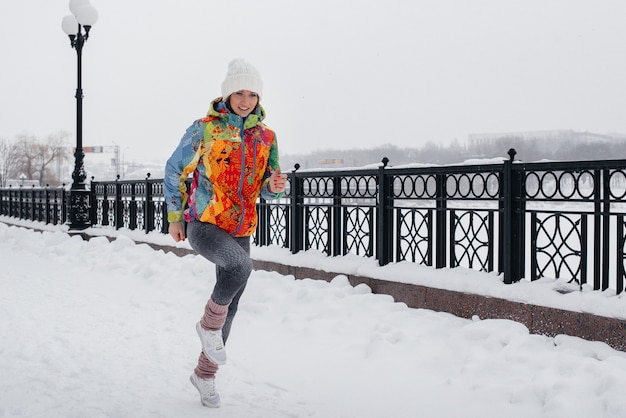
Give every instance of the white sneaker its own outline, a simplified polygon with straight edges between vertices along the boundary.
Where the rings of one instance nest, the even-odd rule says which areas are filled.
[[[220,397],[215,388],[215,378],[205,379],[201,378],[197,376],[195,372],[190,376],[191,383],[195,386],[199,393],[201,397],[201,401],[204,406],[211,407],[215,408],[220,407]]]
[[[226,362],[226,354],[222,337],[222,330],[204,330],[201,326],[199,321],[196,326],[197,332],[202,344],[204,353],[209,360],[218,365],[224,365]]]

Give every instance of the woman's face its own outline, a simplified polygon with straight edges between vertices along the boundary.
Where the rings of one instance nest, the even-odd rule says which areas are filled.
[[[247,90],[242,90],[235,92],[230,95],[230,106],[232,110],[238,115],[242,117],[246,117],[254,110],[257,105],[259,101],[259,97],[257,93]]]

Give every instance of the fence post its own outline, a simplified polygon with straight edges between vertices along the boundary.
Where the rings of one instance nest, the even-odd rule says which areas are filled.
[[[18,219],[22,219],[23,207],[23,203],[22,186],[17,187],[17,203],[16,201],[17,207],[17,211],[16,216]]]
[[[51,222],[50,209],[51,211],[50,201],[50,197],[49,184],[46,184],[45,190],[44,193],[44,209],[45,211],[44,220],[46,224],[50,224]]]
[[[34,221],[38,220],[36,216],[36,195],[34,187],[34,185],[32,185],[30,191],[30,213],[28,218],[29,220]]]
[[[524,243],[525,239],[524,233],[523,186],[522,178],[524,174],[524,170],[513,170],[513,163],[516,153],[515,149],[510,149],[508,152],[510,159],[504,162],[502,183],[503,205],[502,240],[502,255],[504,283],[509,284],[520,281],[524,273],[525,257]]]
[[[512,161],[516,153],[513,148],[508,151],[510,158],[503,162],[503,172],[500,186],[501,200],[500,207],[501,211],[500,234],[500,257],[501,265],[500,270],[504,277],[504,282],[508,284],[512,283],[511,279],[512,275],[511,256],[511,218],[512,194],[511,189]]]
[[[302,250],[303,246],[304,238],[303,213],[304,209],[302,192],[303,188],[303,180],[297,176],[296,171],[300,168],[300,164],[295,164],[292,172],[288,174],[291,178],[291,213],[292,211],[290,236],[291,246],[291,252],[294,254]]]
[[[161,205],[160,204],[161,210],[161,217],[162,221],[161,224],[161,232],[165,234],[168,234],[169,227],[168,214],[166,201],[163,201]]]
[[[65,224],[67,220],[67,200],[68,198],[66,188],[66,184],[64,183],[62,184],[61,203],[61,224]]]
[[[138,210],[137,212],[136,185],[137,183],[134,182],[129,185],[130,187],[130,191],[131,195],[129,203],[129,230],[137,230],[137,216]]]
[[[594,238],[593,260],[601,260],[602,242],[600,238],[603,234],[600,234],[603,216],[602,211],[602,196],[604,177],[603,178],[604,172],[597,168],[593,172],[593,186],[594,190],[593,194],[594,208],[593,222]],[[593,271],[593,286],[594,290],[599,290],[601,286],[602,266],[598,262],[594,262]]]
[[[12,192],[11,187],[10,185],[7,191],[6,190],[8,203],[7,208],[8,212],[7,213],[3,213],[3,215],[10,216],[8,217],[12,216]]]
[[[118,231],[123,225],[123,207],[122,200],[121,185],[119,181],[120,176],[119,173],[116,177],[115,186],[115,227]]]
[[[101,184],[103,196],[102,197],[102,226],[109,226],[109,210],[108,191],[109,187],[107,182],[104,182]]]
[[[342,198],[341,182],[342,176],[336,175],[332,177],[333,185],[333,203],[331,225],[332,230],[329,235],[329,239],[331,246],[331,252],[333,256],[345,255],[343,242],[345,234],[342,227],[342,213],[341,196]]]
[[[256,206],[257,206],[257,226],[255,232],[256,245],[260,246],[264,246],[269,245],[269,225],[267,205],[267,201],[261,197],[259,197],[259,201]]]
[[[392,210],[390,207],[390,203],[393,193],[389,176],[386,175],[385,169],[389,161],[387,157],[382,158],[382,164],[378,169],[378,190],[376,240],[376,252],[379,265],[383,266],[393,261],[393,239],[392,235],[393,227]]]
[[[442,268],[446,267],[446,245],[447,239],[446,228],[447,206],[446,175],[442,173],[436,174],[436,199],[435,222],[435,268]]]
[[[53,190],[54,201],[52,205],[52,223],[55,225],[59,224],[59,215],[58,206],[59,198],[58,200],[59,194],[59,189],[55,188],[54,192]]]
[[[153,199],[152,183],[150,181],[151,174],[148,173],[145,180],[145,192],[144,215],[144,228],[146,233],[150,232],[155,229],[154,223],[155,215],[154,213],[155,207]]]
[[[88,196],[89,202],[89,207],[90,225],[97,225],[97,213],[98,207],[97,209],[96,189],[94,183],[95,177],[91,175],[90,188]]]
[[[609,288],[609,275],[610,253],[610,229],[611,195],[611,187],[610,185],[611,177],[609,169],[604,168],[603,173],[602,209],[602,277],[601,290],[603,291]],[[621,223],[617,224],[621,231]],[[617,290],[619,294],[623,289],[618,289]],[[618,252],[622,247],[618,247]]]
[[[623,259],[617,262],[616,281],[616,294],[619,295],[624,291],[624,265]],[[625,239],[624,234],[620,233],[617,240],[618,242],[618,258],[624,256],[621,252],[626,242],[626,237]],[[616,221],[618,225],[624,225],[624,215],[616,215]],[[609,270],[606,268],[602,270]],[[607,278],[608,281],[608,275]]]

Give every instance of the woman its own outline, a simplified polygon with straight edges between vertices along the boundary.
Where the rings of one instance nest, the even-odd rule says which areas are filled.
[[[190,380],[200,393],[202,405],[219,408],[220,398],[215,389],[215,375],[219,367],[226,362],[225,344],[241,297],[252,269],[250,254],[250,236],[254,233],[257,223],[256,202],[260,194],[265,199],[280,198],[286,186],[286,175],[280,173],[276,138],[274,132],[262,123],[266,113],[260,104],[263,84],[259,72],[247,62],[237,59],[229,63],[227,75],[221,86],[222,96],[212,102],[207,117],[194,121],[167,162],[165,170],[165,195],[168,213],[169,233],[176,242],[185,240],[184,220],[187,224],[187,236],[193,249],[216,265],[216,283],[201,319],[195,327],[202,343],[202,352]],[[191,187],[188,194],[185,182],[191,174]]]

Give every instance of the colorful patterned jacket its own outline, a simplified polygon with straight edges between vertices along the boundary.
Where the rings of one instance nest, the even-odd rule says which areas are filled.
[[[244,119],[229,110],[219,97],[213,102],[206,118],[196,120],[187,130],[176,149],[166,163],[164,181],[165,196],[169,222],[174,222],[198,220],[215,224],[234,236],[249,236],[254,233],[257,223],[256,202],[260,194],[265,199],[278,199],[283,193],[271,193],[268,187],[271,172],[279,169],[277,144],[274,132],[262,123],[265,116],[265,110],[259,105],[256,110]],[[185,181],[192,174],[191,188],[188,196]],[[187,202],[188,208],[182,213]]]

